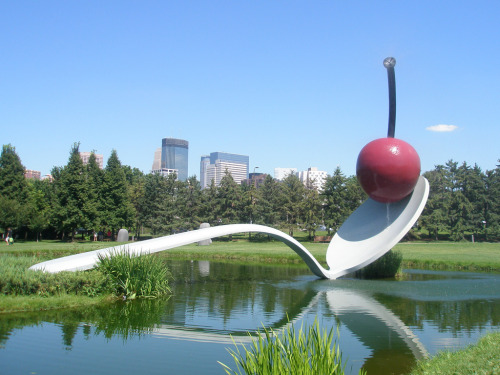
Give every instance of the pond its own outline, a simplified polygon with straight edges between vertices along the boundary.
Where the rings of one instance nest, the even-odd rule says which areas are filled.
[[[500,274],[406,270],[404,280],[363,280],[346,278],[333,281],[317,279],[307,267],[248,265],[202,261],[169,261],[175,281],[172,295],[169,299],[120,302],[109,305],[72,310],[0,315],[0,374],[7,374],[171,374],[225,374],[218,360],[234,368],[234,363],[226,348],[234,348],[232,338],[240,343],[250,342],[247,334],[265,326],[277,330],[292,322],[297,329],[304,322],[310,324],[317,318],[322,328],[338,327],[340,347],[349,373],[356,374],[362,366],[370,374],[405,374],[420,359],[444,349],[456,350],[474,342],[485,333],[500,329]]]

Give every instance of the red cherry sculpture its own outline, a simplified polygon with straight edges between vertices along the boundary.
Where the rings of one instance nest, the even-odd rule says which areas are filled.
[[[419,177],[421,169],[420,163],[420,159],[415,149],[409,144],[399,139],[393,138],[381,138],[368,143],[361,151],[357,160],[356,172],[358,180],[366,193],[373,199],[379,202],[387,203],[399,201],[409,195],[413,190]]]
[[[385,203],[396,202],[408,196],[413,190],[418,180],[420,173],[420,159],[414,148],[404,141],[394,138],[396,110],[395,79],[394,67],[396,62],[394,58],[389,57],[384,60],[384,65],[387,69],[389,88],[389,116],[388,137],[375,140],[367,144],[361,151],[358,157],[356,169],[357,178],[365,192],[376,201]]]

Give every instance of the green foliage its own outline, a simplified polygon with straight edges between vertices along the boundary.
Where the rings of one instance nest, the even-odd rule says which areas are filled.
[[[428,202],[420,220],[420,226],[424,228],[429,232],[429,236],[435,240],[440,239],[440,233],[447,233],[449,240],[460,241],[471,235],[477,240],[498,240],[500,236],[499,228],[500,208],[500,168],[483,173],[477,165],[472,167],[463,162],[461,166],[451,160],[444,165],[439,165],[432,171],[424,173],[430,184],[430,192]]]
[[[368,279],[385,278],[390,278],[395,277],[400,269],[403,260],[403,256],[402,252],[390,250],[374,262],[355,272],[356,277],[364,278]]]
[[[64,168],[53,168],[55,194],[56,198],[53,208],[53,215],[55,218],[55,223],[58,229],[63,232],[69,232],[72,239],[77,228],[81,227],[86,228],[89,223],[85,208],[85,203],[88,198],[88,188],[85,182],[84,166],[79,154],[79,144],[75,143],[71,149],[68,163]]]
[[[298,228],[304,213],[304,198],[306,194],[306,188],[296,175],[291,174],[283,180],[283,193],[281,196],[282,199],[280,213],[281,211],[281,218],[283,225],[287,227],[289,235],[293,237],[294,230]]]
[[[149,298],[153,298],[170,293],[169,282],[169,273],[166,265],[161,258],[149,255],[144,255],[138,256],[125,249],[118,251],[114,251],[107,255],[99,255],[99,261],[95,268],[108,277],[117,295],[132,299],[138,297]]]
[[[459,351],[453,352],[446,351],[442,352],[430,359],[419,362],[416,367],[409,375],[453,375],[457,374],[492,375],[500,374],[500,332],[495,332],[487,335],[481,338],[476,345],[472,345]]]
[[[8,227],[17,228],[21,226],[23,221],[23,209],[26,196],[26,182],[24,176],[25,169],[19,157],[16,152],[14,147],[9,144],[3,145],[0,157],[0,227],[5,231]]]
[[[130,227],[133,222],[133,207],[130,202],[127,187],[127,182],[124,170],[117,156],[116,150],[113,150],[107,163],[103,179],[102,194],[102,224],[111,229],[114,234],[118,229]]]
[[[290,324],[281,333],[276,333],[273,329],[264,327],[262,332],[257,330],[257,339],[248,334],[253,340],[249,349],[244,346],[242,352],[234,340],[235,349],[228,349],[235,362],[237,369],[233,370],[226,365],[219,362],[224,368],[227,374],[259,374],[263,375],[290,374],[308,374],[341,375],[345,374],[341,351],[337,342],[338,330],[334,331],[333,327],[328,331],[321,329],[316,319],[313,325],[307,327],[301,326],[300,330],[296,332],[294,325]]]
[[[7,145],[3,145],[1,154],[0,155],[0,195],[4,197],[22,202],[24,199],[24,191],[26,183],[24,176],[25,169],[19,157],[16,152],[14,147],[9,144]]]
[[[225,175],[219,187],[212,183],[207,189],[202,190],[195,176],[185,181],[178,181],[172,176],[166,178],[158,175],[144,175],[136,168],[121,165],[116,150],[112,152],[104,171],[98,168],[94,154],[90,158],[88,165],[84,166],[79,156],[79,143],[74,143],[67,165],[52,169],[53,183],[46,181],[25,181],[24,168],[12,145],[4,145],[0,157],[0,229],[13,228],[15,236],[21,238],[65,238],[70,237],[73,241],[76,228],[84,228],[90,231],[111,230],[114,235],[119,228],[126,228],[139,236],[145,229],[155,235],[165,235],[198,228],[203,221],[213,225],[236,223],[259,223],[282,229],[295,236],[306,230],[311,239],[319,225],[325,225],[330,233],[337,231],[344,221],[367,198],[355,176],[345,177],[339,167],[327,178],[322,191],[317,191],[301,183],[297,176],[291,174],[283,181],[277,181],[268,175],[261,187],[236,184],[230,174]],[[451,160],[444,165],[439,165],[424,174],[431,184],[428,203],[418,222],[418,231],[433,240],[448,239],[455,241],[470,240],[472,235],[476,241],[500,241],[500,167],[484,172],[476,165],[460,164]]]
[[[238,222],[239,220],[242,205],[242,195],[240,190],[240,186],[236,183],[230,173],[226,171],[224,177],[222,177],[219,187],[217,189],[217,193],[214,206],[217,213],[217,217],[218,223],[227,224],[233,224]]]
[[[33,271],[27,268],[41,260],[30,257],[18,256],[20,257],[0,256],[0,294],[18,296],[28,296],[32,295],[46,297],[67,294],[83,295],[93,297],[109,292],[110,288],[106,279],[101,273],[95,271],[87,272],[64,272],[53,274],[40,271]]]

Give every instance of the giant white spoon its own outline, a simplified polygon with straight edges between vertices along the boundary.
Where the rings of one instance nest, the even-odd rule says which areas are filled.
[[[332,239],[327,250],[326,258],[329,270],[325,269],[303,245],[290,236],[274,228],[252,224],[239,224],[211,227],[163,237],[77,254],[39,263],[29,268],[33,270],[41,270],[53,273],[64,271],[72,271],[92,269],[98,261],[99,255],[108,255],[114,252],[126,250],[133,254],[149,254],[174,248],[212,238],[233,234],[247,232],[256,232],[265,233],[283,242],[296,252],[305,262],[314,274],[321,278],[334,279],[361,268],[377,259],[396,245],[414,224],[424,208],[429,192],[429,185],[425,178],[421,176],[412,194],[399,202],[385,204],[369,199],[362,204],[346,221]]]

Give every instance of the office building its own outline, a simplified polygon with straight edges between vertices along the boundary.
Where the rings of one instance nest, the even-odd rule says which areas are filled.
[[[249,179],[244,180],[243,179],[242,184],[250,185],[254,185],[254,187],[258,188],[262,186],[264,184],[266,177],[267,179],[268,174],[264,173],[257,173],[253,172],[255,173],[249,173]]]
[[[181,181],[186,181],[188,177],[188,141],[174,138],[164,138],[162,141],[161,155],[160,170],[177,170],[177,178]],[[156,152],[155,157],[156,159]]]
[[[323,188],[327,174],[328,173],[324,171],[320,171],[315,167],[311,167],[306,171],[301,171],[296,174],[306,187],[312,187],[319,191]]]
[[[207,180],[207,171],[208,167],[210,164],[210,156],[203,156],[201,157],[200,168],[200,182],[202,189],[209,186],[212,182]]]
[[[27,179],[33,179],[40,180],[41,178],[41,173],[40,171],[30,170],[25,170],[24,177]]]
[[[291,174],[294,174],[294,176],[297,172],[297,168],[275,168],[274,171],[274,178],[279,181],[283,181],[285,178]]]
[[[200,164],[200,181],[203,189],[209,187],[213,179],[216,186],[219,186],[221,179],[225,176],[226,171],[230,173],[235,182],[239,184],[244,180],[248,178],[249,164],[249,156],[219,152],[214,152],[207,156],[202,156]]]
[[[161,154],[162,148],[160,147],[158,148],[157,148],[154,154],[154,159],[152,167],[152,171],[156,171],[161,169]]]
[[[103,169],[103,155],[90,152],[79,152],[80,157],[82,160],[84,165],[86,165],[89,163],[90,157],[93,153],[95,155],[96,161],[100,169]]]
[[[160,168],[156,169],[154,169],[150,172],[153,174],[158,174],[164,177],[166,177],[170,175],[175,174],[177,177],[178,179],[178,172],[180,172],[176,169]]]

